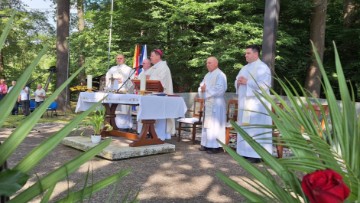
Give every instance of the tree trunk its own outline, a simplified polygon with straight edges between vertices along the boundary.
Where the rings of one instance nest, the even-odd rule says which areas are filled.
[[[69,36],[69,22],[70,4],[70,0],[58,0],[57,3],[57,41],[56,45],[57,61],[56,66],[57,70],[57,74],[56,89],[60,86],[65,82],[68,77],[68,67],[69,61],[68,63],[69,53],[67,39]],[[59,109],[65,111],[70,110],[69,97],[69,91],[68,87],[63,90],[58,97],[57,102],[58,100]]]
[[[263,52],[262,59],[269,67],[271,70],[273,76],[274,76],[275,70],[275,65],[276,43],[276,34],[278,25],[278,21],[280,8],[280,0],[266,0],[265,8],[264,21],[263,41],[262,48]],[[273,85],[273,80],[272,83]]]
[[[326,17],[327,5],[327,0],[313,0],[313,9],[311,18],[310,33],[310,38],[316,48],[320,58],[322,62],[323,60],[324,47],[325,37]],[[310,92],[313,97],[319,97],[321,88],[321,74],[319,69],[319,65],[316,61],[315,57],[313,55],[311,64],[307,72],[305,84],[305,88]],[[311,51],[312,53],[312,48]]]
[[[84,12],[84,1],[82,0],[77,0],[77,7],[78,25],[78,31],[81,32],[83,31],[85,27]],[[78,66],[81,67],[85,62],[85,57],[83,52],[84,44],[81,40],[80,47],[80,51],[78,61]],[[85,71],[82,71],[79,75],[79,81],[85,83],[86,78],[85,73]]]

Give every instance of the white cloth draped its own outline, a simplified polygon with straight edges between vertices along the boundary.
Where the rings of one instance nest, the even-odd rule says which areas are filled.
[[[110,68],[106,74],[106,87],[111,90],[118,90],[121,86],[123,87],[119,90],[121,91],[128,92],[132,93],[133,89],[133,85],[131,81],[129,79],[124,86],[123,83],[131,76],[132,70],[130,67],[124,64],[120,65],[114,66]],[[132,122],[130,107],[126,105],[118,105],[116,109],[116,116],[115,121],[118,128],[132,128],[133,123]],[[113,78],[113,85],[111,82],[111,78]]]
[[[223,142],[225,142],[225,137],[226,115],[226,105],[224,95],[227,89],[227,82],[226,75],[218,68],[213,71],[206,74],[198,89],[200,97],[205,99],[205,108],[211,108],[211,110],[209,111],[205,109],[205,118],[204,123],[207,123],[207,126],[203,125],[201,136],[201,145],[210,148],[216,148],[220,147],[220,146],[216,139],[218,139]],[[201,86],[205,83],[206,85],[206,91],[201,93]],[[206,119],[209,121],[205,121]]]
[[[261,102],[255,95],[255,92],[261,92],[261,88],[265,90],[269,93],[269,88],[271,85],[271,72],[268,66],[259,59],[248,64],[242,68],[236,78],[235,83],[236,92],[238,95],[238,124],[243,127],[243,129],[259,143],[270,153],[272,153],[272,145],[271,138],[272,136],[271,129],[249,127],[248,124],[271,125],[272,121],[271,117],[269,116],[266,109]],[[261,158],[252,148],[238,133],[237,138],[237,153],[243,156],[257,158]],[[248,81],[246,85],[241,85],[237,86],[237,81],[240,76],[246,77]],[[271,106],[268,102],[264,101],[269,108]]]
[[[155,96],[149,95],[144,96],[131,94],[117,94],[97,92],[95,93],[81,92],[79,96],[75,112],[84,111],[91,107],[94,103],[99,101],[107,95],[107,99],[104,99],[103,103],[115,103],[120,104],[139,105],[139,109],[137,115],[137,121],[148,119],[156,119],[155,129],[157,134],[159,138],[163,140],[172,138],[165,133],[165,126],[167,118],[177,118],[184,117],[187,110],[187,108],[183,98],[179,97]]]
[[[169,67],[168,66],[166,61],[159,61],[159,62],[155,64],[151,67],[152,71],[151,70],[150,80],[159,80],[161,83],[164,89],[164,93],[171,95],[173,94],[173,86],[171,72]],[[160,139],[164,138],[169,139],[171,138],[171,134],[175,134],[176,131],[175,126],[175,120],[173,119],[167,119],[166,122],[166,131],[164,134],[158,133]],[[160,123],[165,122],[166,121],[157,121],[156,126]],[[155,127],[158,128],[158,126]]]

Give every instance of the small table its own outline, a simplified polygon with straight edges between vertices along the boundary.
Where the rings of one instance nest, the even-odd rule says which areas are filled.
[[[78,101],[75,112],[84,111],[91,107],[95,103],[106,97],[102,102],[106,110],[106,114],[105,121],[112,125],[114,130],[102,133],[102,136],[120,136],[134,141],[128,145],[134,147],[139,146],[159,144],[163,144],[164,142],[158,138],[154,126],[156,118],[157,119],[175,118],[184,117],[187,107],[182,97],[173,97],[149,95],[142,96],[133,94],[118,94],[99,92],[81,92]],[[131,105],[139,105],[139,110],[137,114],[137,121],[142,120],[143,126],[140,135],[132,133],[119,131],[115,123],[115,111],[118,104]]]

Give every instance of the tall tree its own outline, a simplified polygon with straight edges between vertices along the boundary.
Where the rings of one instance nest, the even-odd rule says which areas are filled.
[[[36,55],[42,48],[46,44],[53,46],[52,36],[54,36],[55,30],[48,21],[44,12],[37,10],[26,10],[23,3],[19,1],[1,0],[0,3],[0,30],[3,29],[6,22],[13,11],[16,10],[15,18],[12,24],[12,28],[6,40],[6,44],[1,51],[0,55],[0,69],[2,68],[0,75],[7,78],[8,81],[12,80],[16,80],[23,71],[32,61]],[[44,57],[32,75],[30,81],[37,79],[36,83],[34,82],[32,88],[43,81],[47,75],[47,70],[49,66],[54,65],[52,60],[55,58],[53,53],[50,53],[46,58]]]
[[[262,48],[263,52],[261,53],[263,54],[262,58],[265,63],[270,67],[272,74],[274,76],[275,68],[276,38],[276,34],[278,25],[279,12],[280,8],[280,0],[266,0],[265,6],[264,23],[263,39]]]
[[[65,82],[68,77],[69,55],[68,45],[67,38],[69,37],[70,7],[70,0],[57,0],[57,34],[56,53],[57,57],[56,68],[57,74],[56,89],[60,86]],[[59,108],[64,111],[70,110],[69,97],[70,96],[68,87],[59,95],[58,100]]]
[[[85,27],[84,10],[84,0],[77,0],[77,6],[76,4],[77,9],[78,25],[78,31],[80,32],[80,36],[83,31]],[[81,40],[79,45],[80,47],[80,51],[78,61],[78,66],[81,67],[85,62],[85,56],[83,52],[84,52],[84,44],[83,40]],[[85,80],[85,73],[84,71],[79,74],[79,80],[84,82]]]
[[[2,12],[6,9],[22,8],[21,7],[22,5],[20,1],[19,0],[11,1],[5,0],[1,0],[0,3],[0,26],[1,30],[3,27],[1,26],[6,24],[3,21],[4,18],[6,18],[10,17],[6,12]],[[2,50],[0,50],[0,78],[2,78],[5,76],[4,71],[4,57],[2,53]]]
[[[314,44],[317,50],[320,57],[321,61],[323,60],[325,37],[326,20],[327,6],[327,0],[313,0],[313,7],[310,28],[310,39]],[[315,97],[319,97],[321,88],[321,74],[319,69],[319,65],[316,61],[315,57],[312,57],[312,61],[310,66],[308,69],[305,84],[305,88]]]

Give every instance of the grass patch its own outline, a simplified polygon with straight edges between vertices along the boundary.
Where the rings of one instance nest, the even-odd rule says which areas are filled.
[[[65,115],[59,116],[55,116],[51,117],[44,114],[44,116],[40,119],[38,123],[55,123],[53,122],[60,123],[67,123],[71,121],[76,115],[75,113],[68,113]],[[5,128],[15,128],[20,125],[21,125],[22,122],[26,117],[22,115],[9,115],[5,121],[2,127]]]
[[[70,102],[71,107],[72,111],[70,112],[66,112],[66,114],[60,111],[57,112],[58,115],[57,116],[53,114],[52,118],[50,115],[52,113],[44,113],[42,118],[37,122],[40,123],[67,123],[69,122],[76,117],[76,115],[78,114],[74,113],[76,105],[77,102]],[[2,127],[5,128],[16,128],[17,126],[21,125],[22,122],[26,117],[21,114],[17,115],[9,115],[4,123]],[[87,116],[84,120],[85,123],[89,118]],[[79,124],[82,125],[84,124]]]

